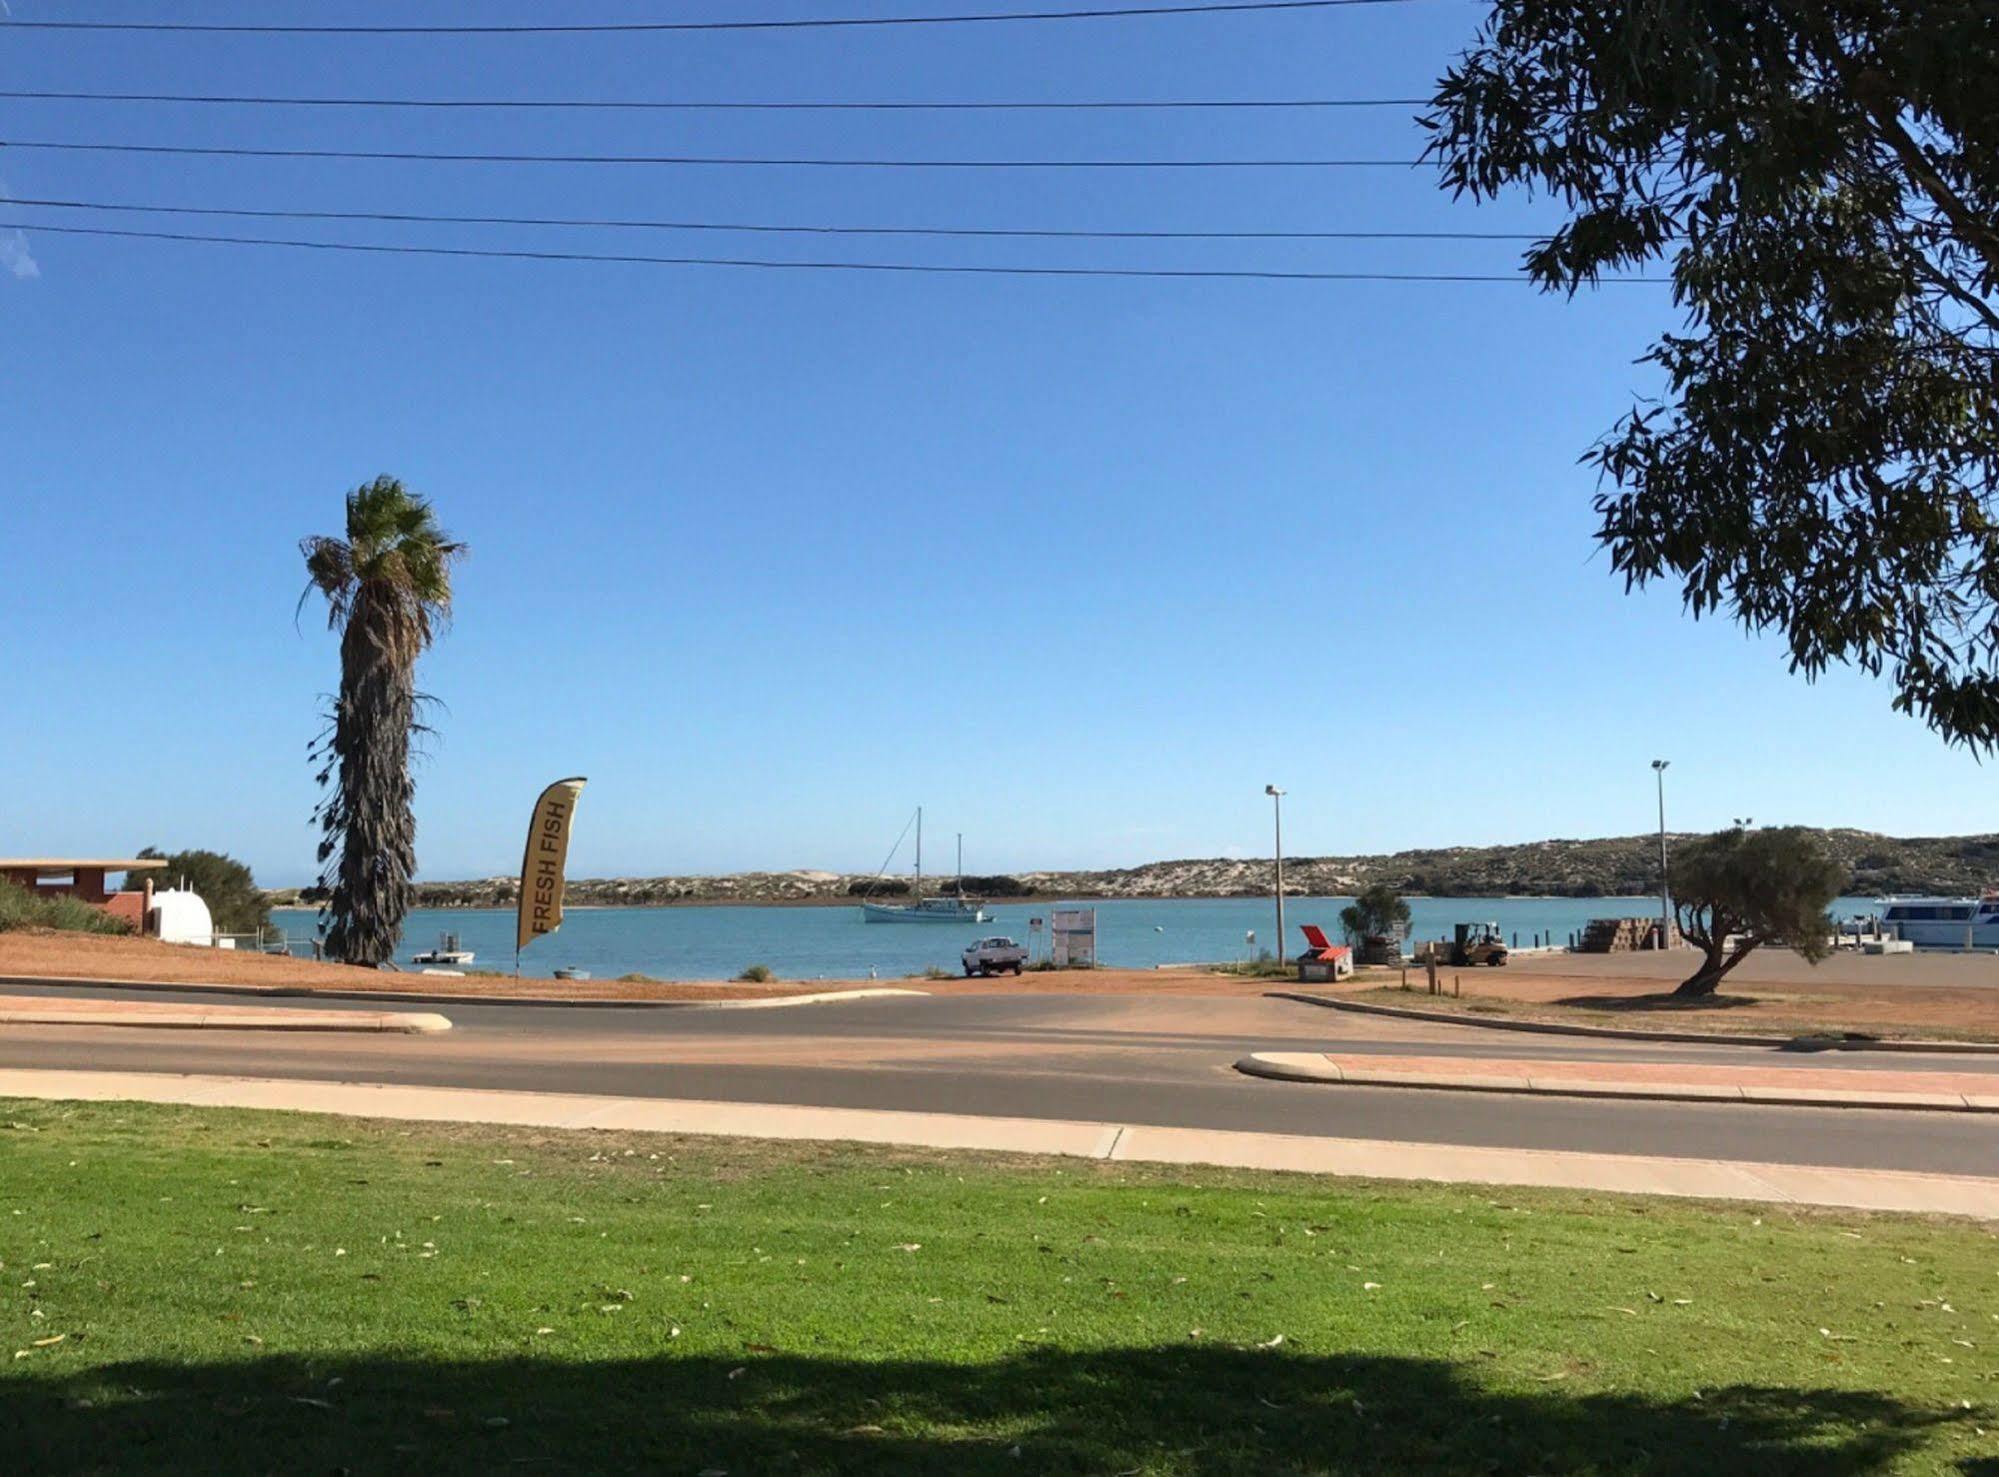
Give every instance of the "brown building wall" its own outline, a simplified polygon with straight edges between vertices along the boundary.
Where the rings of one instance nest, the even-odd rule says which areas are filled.
[[[36,871],[9,869],[0,873],[8,881],[38,896],[45,897],[71,896],[99,907],[131,924],[135,931],[143,931],[145,921],[146,893],[142,891],[107,892],[105,885],[106,870],[99,868],[82,868],[74,871],[68,882],[38,878]]]
[[[33,870],[10,871],[6,874],[8,880],[25,889],[43,896],[74,896],[84,901],[102,905],[111,895],[105,889],[105,870],[101,868],[78,868],[72,874],[72,881],[66,882],[38,878]]]

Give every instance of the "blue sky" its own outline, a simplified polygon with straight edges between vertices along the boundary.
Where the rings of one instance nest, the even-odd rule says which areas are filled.
[[[28,231],[0,266],[0,854],[212,845],[286,884],[311,874],[309,742],[337,657],[315,606],[294,625],[302,534],[338,531],[342,492],[385,470],[429,495],[474,553],[458,577],[458,620],[420,672],[444,708],[418,783],[420,864],[433,878],[507,871],[540,784],[587,773],[571,870],[584,873],[874,866],[919,800],[935,837],[962,829],[974,870],[1119,864],[1265,848],[1268,780],[1287,786],[1286,849],[1300,854],[1632,832],[1653,824],[1652,756],[1668,755],[1675,826],[1714,827],[1737,815],[1928,834],[1995,828],[1984,775],[1849,672],[1807,686],[1771,642],[1684,617],[1671,590],[1628,598],[1592,544],[1591,477],[1575,460],[1649,382],[1633,361],[1673,316],[1662,289],[1627,284],[1563,303],[1515,285],[1008,279],[449,261],[103,240]],[[923,30],[619,38],[315,38],[0,33],[0,87],[402,95],[915,99],[1419,95],[1474,30],[1475,7],[1442,0],[1318,13]],[[1545,206],[1454,204],[1424,170],[1019,172],[556,168],[6,152],[0,170],[12,196],[464,213],[605,214],[806,223],[1175,228],[1533,229]],[[1414,156],[1421,143],[1406,114],[428,114],[0,101],[0,137],[477,151],[953,156]],[[864,259],[1382,270],[1507,270],[1517,248],[1495,243],[1023,243],[830,240],[339,224],[287,229],[332,239]],[[328,19],[323,7],[185,3],[182,19]],[[152,6],[11,0],[14,18],[157,16]],[[596,0],[589,17],[725,16],[723,4]],[[466,13],[351,0],[339,23]],[[758,0],[758,14],[830,14],[832,0]],[[540,6],[485,4],[481,19],[534,19]],[[14,208],[12,217],[96,224],[102,217]]]

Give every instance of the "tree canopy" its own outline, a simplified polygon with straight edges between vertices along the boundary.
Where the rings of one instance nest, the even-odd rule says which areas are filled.
[[[151,876],[157,889],[184,885],[199,895],[208,907],[217,933],[256,934],[268,925],[271,909],[262,889],[256,885],[250,866],[226,854],[202,849],[185,850],[169,854],[149,846],[136,854],[138,859],[162,859],[169,864],[162,870],[133,874],[126,885],[134,886],[139,878]]]
[[[1723,977],[1759,946],[1770,944],[1791,948],[1814,963],[1827,955],[1833,926],[1827,911],[1847,879],[1845,869],[1826,855],[1811,832],[1800,826],[1747,831],[1735,828],[1682,844],[1671,857],[1670,884],[1681,934],[1703,950],[1703,963],[1675,992],[1684,996],[1701,997],[1713,994]]]
[[[1525,259],[1531,278],[1561,291],[1663,260],[1685,323],[1645,355],[1664,381],[1659,399],[1642,401],[1585,456],[1599,473],[1598,535],[1629,587],[1674,580],[1695,616],[1721,611],[1785,639],[1793,669],[1814,677],[1835,661],[1891,674],[1897,708],[1920,715],[1948,739],[1989,751],[1999,737],[1999,221],[1999,6],[1976,0],[1498,0],[1474,45],[1440,81],[1425,125],[1447,189],[1484,199],[1515,188],[1549,195],[1567,216]]]

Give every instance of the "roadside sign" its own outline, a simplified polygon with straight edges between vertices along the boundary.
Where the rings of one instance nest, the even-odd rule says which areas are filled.
[[[1096,934],[1096,908],[1052,909],[1052,926],[1053,962],[1056,967],[1093,967],[1097,961]]]

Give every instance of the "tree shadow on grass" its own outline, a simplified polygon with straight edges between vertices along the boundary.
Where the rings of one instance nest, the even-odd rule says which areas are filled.
[[[1316,1356],[1190,1346],[1028,1353],[991,1363],[871,1362],[780,1354],[577,1362],[528,1357],[457,1363],[412,1357],[254,1358],[233,1364],[126,1363],[72,1373],[15,1371],[0,1391],[0,1448],[7,1469],[39,1477],[78,1472],[522,1472],[931,1473],[935,1474],[1337,1472],[1378,1473],[1806,1473],[1843,1477],[1885,1470],[1955,1422],[1990,1421],[1990,1412],[1920,1409],[1883,1393],[1734,1386],[1671,1402],[1628,1393],[1494,1393],[1448,1362],[1374,1356]]]
[[[1615,1013],[1638,1014],[1654,1013],[1675,1014],[1698,1014],[1754,1007],[1763,1003],[1757,997],[1719,994],[1703,997],[1680,997],[1668,992],[1642,995],[1586,995],[1563,997],[1551,1002],[1560,1006]]]

